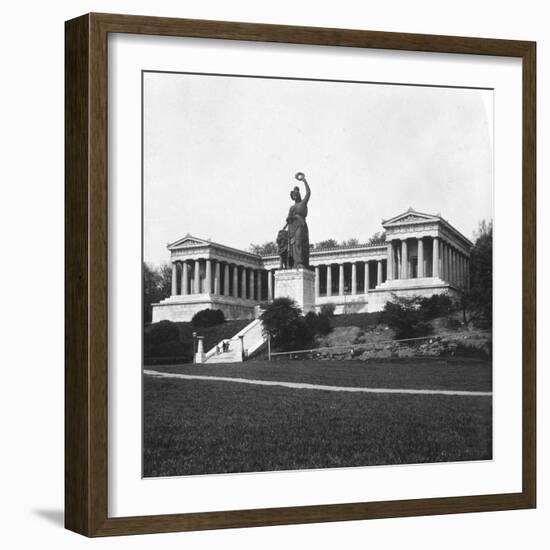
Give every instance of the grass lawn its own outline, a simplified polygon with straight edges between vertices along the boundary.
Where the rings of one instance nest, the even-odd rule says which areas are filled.
[[[326,385],[367,387],[485,391],[492,391],[492,369],[490,361],[461,359],[408,359],[391,362],[366,362],[354,360],[304,360],[252,361],[246,363],[168,366],[146,368],[158,371],[267,380],[298,382]]]
[[[144,376],[144,476],[158,476],[302,469],[492,459],[492,401],[490,397],[467,396],[359,394],[247,385],[216,381],[164,379]],[[448,363],[442,362],[369,365],[337,361],[290,361],[273,363],[258,362],[235,366],[230,365],[202,367],[157,368],[164,371],[206,374],[351,386],[491,390],[491,369],[489,363]]]

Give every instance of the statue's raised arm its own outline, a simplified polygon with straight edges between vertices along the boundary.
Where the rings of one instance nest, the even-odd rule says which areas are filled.
[[[311,191],[309,185],[307,181],[304,173],[300,172],[299,172],[295,174],[295,178],[299,181],[301,181],[304,183],[306,191],[304,198],[301,200],[306,204],[307,204],[309,200],[311,193]]]

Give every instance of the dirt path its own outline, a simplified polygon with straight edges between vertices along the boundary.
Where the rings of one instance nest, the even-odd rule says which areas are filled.
[[[360,393],[393,394],[436,395],[463,396],[492,396],[492,392],[453,390],[400,389],[386,388],[348,387],[291,382],[256,380],[252,379],[196,375],[191,375],[175,373],[168,373],[149,370],[145,369],[143,374],[161,378],[173,378],[189,380],[221,381],[256,385],[285,387],[295,389],[302,389],[343,392]]]

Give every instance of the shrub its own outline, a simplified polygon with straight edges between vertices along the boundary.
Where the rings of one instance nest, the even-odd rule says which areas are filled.
[[[323,336],[329,334],[332,330],[332,328],[329,317],[325,314],[321,313],[309,312],[304,319],[306,323],[314,334]]]
[[[456,330],[460,328],[461,324],[459,320],[453,317],[449,317],[444,319],[444,327],[447,329],[452,330]]]
[[[150,325],[147,330],[145,330],[144,336],[145,344],[153,347],[167,342],[179,340],[179,331],[177,325],[170,321],[165,320]]]
[[[443,316],[448,316],[456,310],[456,304],[447,294],[435,294],[429,297],[419,298],[418,302],[422,314],[425,320],[429,320]]]
[[[211,309],[205,309],[196,313],[192,318],[191,322],[194,327],[208,327],[217,325],[225,323],[225,316],[221,310]]]
[[[150,325],[144,332],[144,355],[147,357],[186,356],[192,356],[192,346],[184,343],[180,340],[179,330],[176,324],[169,321],[163,321]]]
[[[391,300],[386,303],[383,312],[383,320],[390,328],[394,330],[396,339],[404,339],[425,336],[429,334],[432,330],[432,326],[427,322],[421,306],[421,298],[416,297],[408,298],[398,297],[394,295]]]
[[[288,298],[277,298],[270,304],[267,307],[260,317],[263,324],[264,330],[271,338],[274,346],[284,351],[289,351],[307,348],[313,344],[314,338],[314,333],[301,314],[301,311],[294,301]]]
[[[326,303],[321,306],[321,308],[320,313],[326,317],[330,317],[334,316],[335,308],[335,304],[333,303]]]

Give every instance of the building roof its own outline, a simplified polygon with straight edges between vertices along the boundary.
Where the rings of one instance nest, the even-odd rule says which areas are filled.
[[[436,222],[440,223],[453,233],[458,236],[463,240],[471,247],[473,243],[439,214],[430,214],[417,211],[410,207],[408,210],[387,220],[382,220],[382,226],[387,229],[404,225],[411,225],[422,224],[428,222]]]

